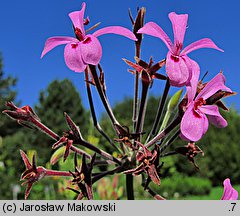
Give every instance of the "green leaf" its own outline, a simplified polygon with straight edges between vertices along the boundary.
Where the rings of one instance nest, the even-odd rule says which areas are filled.
[[[65,150],[65,146],[63,146],[59,148],[52,154],[50,161],[51,164],[53,165],[57,163],[59,159],[63,157]]]
[[[167,108],[166,114],[165,114],[163,122],[160,128],[160,131],[162,131],[166,126],[174,110],[177,106],[180,100],[183,90],[184,89],[181,89],[175,93],[171,98],[168,103]]]

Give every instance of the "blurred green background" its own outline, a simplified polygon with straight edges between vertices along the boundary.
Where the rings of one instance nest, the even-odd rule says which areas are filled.
[[[240,191],[240,145],[239,141],[240,127],[240,117],[237,111],[232,106],[229,113],[224,112],[223,115],[227,120],[229,124],[227,128],[223,129],[218,129],[211,126],[204,138],[197,143],[205,153],[204,158],[200,155],[196,157],[196,162],[201,170],[197,170],[183,155],[176,155],[169,157],[163,158],[164,165],[161,171],[161,186],[152,185],[155,191],[168,199],[220,199],[223,191],[222,181],[226,178],[230,178],[232,183],[237,190]],[[1,113],[0,118],[0,199],[23,199],[25,187],[21,187],[20,177],[25,168],[23,163],[20,158],[19,149],[24,150],[29,156],[36,152],[37,158],[37,164],[52,169],[67,170],[73,170],[73,154],[63,164],[62,160],[51,166],[50,162],[51,156],[54,152],[51,147],[53,141],[47,136],[36,131],[21,127],[16,123]],[[34,109],[44,123],[60,135],[68,129],[62,112],[67,112],[79,126],[84,138],[114,155],[114,150],[109,145],[94,129],[92,123],[89,111],[83,106],[81,98],[71,81],[66,80],[54,80],[48,87],[39,94],[39,100]],[[66,186],[71,186],[70,179],[57,177],[53,178],[46,178],[35,184],[30,195],[30,199],[74,199],[76,195],[71,191],[65,190]],[[114,175],[100,180],[94,186],[94,195],[95,199],[126,199],[125,182],[125,175]],[[2,57],[0,63],[0,110],[1,112],[5,109],[4,105],[5,101],[13,100],[17,105],[22,106],[21,101],[16,101],[16,92],[14,87],[17,82],[17,78],[5,75],[2,68]],[[126,97],[124,100],[114,105],[114,113],[121,124],[131,127],[132,111],[132,100]],[[147,111],[145,125],[145,131],[149,131],[154,119],[154,114],[158,106],[159,97],[154,96],[150,96]],[[140,177],[136,177],[134,182],[135,194],[136,199],[153,199],[141,188],[141,181]],[[100,121],[103,128],[111,138],[115,137],[107,117],[104,113]],[[187,144],[179,139],[173,144],[173,148],[185,145]]]

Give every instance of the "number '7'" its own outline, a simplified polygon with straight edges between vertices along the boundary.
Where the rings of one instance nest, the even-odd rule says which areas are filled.
[[[232,210],[233,212],[236,205],[236,203],[230,203],[234,206],[232,206]]]

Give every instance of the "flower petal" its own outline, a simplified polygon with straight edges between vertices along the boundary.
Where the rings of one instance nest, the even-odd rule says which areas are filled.
[[[134,36],[133,32],[126,28],[119,26],[110,26],[108,27],[102,28],[96,31],[92,34],[93,36],[97,37],[104,34],[115,34],[124,36],[132,40],[137,41],[137,39],[135,35]]]
[[[84,41],[80,43],[81,48],[81,52],[82,58],[84,62],[84,63],[89,64],[97,65],[99,63],[102,56],[102,48],[100,43],[97,38],[91,35],[86,35],[85,39]]]
[[[191,68],[191,78],[189,82],[188,84],[187,82],[186,89],[187,87],[188,103],[189,103],[193,100],[196,94],[197,88],[200,72],[200,68],[198,64],[194,61],[189,58],[190,57],[185,56],[185,60],[188,66],[188,68]]]
[[[84,24],[84,16],[86,5],[86,4],[84,1],[82,4],[82,9],[80,11],[76,11],[69,13],[69,16],[75,28],[77,27],[78,28],[81,30],[83,35],[85,35]]]
[[[204,133],[207,131],[208,125],[206,122],[207,120],[206,116],[204,114],[200,114],[198,117],[194,111],[193,106],[194,106],[192,102],[183,116],[180,127],[182,135],[187,139],[191,141],[196,141],[200,140]]]
[[[219,110],[217,106],[215,105],[207,105],[199,107],[199,110],[204,113],[207,114],[210,122],[217,127],[222,128],[226,127],[227,125],[227,121],[223,118],[219,112]]]
[[[82,58],[81,49],[80,43],[70,43],[66,45],[64,52],[64,56],[66,64],[70,69],[76,72],[80,72],[84,71],[87,65],[83,62]]]
[[[191,71],[186,63],[185,59],[181,57],[177,57],[179,59],[174,59],[175,57],[173,57],[171,51],[169,51],[167,55],[166,64],[166,72],[170,80],[170,84],[173,86],[181,87],[181,86],[185,85],[189,78]]]
[[[224,187],[224,190],[221,200],[237,200],[238,198],[238,191],[235,190],[231,185],[230,179],[228,178],[226,179],[225,179],[223,183]]]
[[[139,29],[137,33],[147,34],[152,36],[160,38],[166,45],[168,49],[172,51],[172,49],[173,45],[169,37],[168,36],[163,30],[160,26],[153,22],[150,22],[146,23],[143,27]]]
[[[181,53],[181,54],[185,55],[195,50],[203,48],[210,48],[218,50],[224,52],[224,51],[217,46],[212,40],[208,38],[203,38],[205,39],[201,39],[192,43],[186,47],[184,49]]]
[[[66,37],[56,36],[58,37],[54,37],[48,38],[46,42],[45,41],[45,45],[41,55],[41,58],[47,53],[57,46],[59,45],[66,44],[72,42],[77,42],[78,40],[72,37]]]
[[[186,30],[187,23],[188,19],[188,14],[181,14],[179,15],[174,12],[172,12],[168,14],[170,21],[171,19],[174,35],[174,47],[181,45],[181,48],[182,47],[185,34]]]
[[[218,73],[212,80],[210,80],[198,95],[196,98],[196,100],[200,98],[203,98],[205,100],[207,99],[218,91],[221,90],[228,91],[226,92],[231,92],[233,91],[229,88],[225,86],[225,82],[226,80],[223,74],[222,73]]]

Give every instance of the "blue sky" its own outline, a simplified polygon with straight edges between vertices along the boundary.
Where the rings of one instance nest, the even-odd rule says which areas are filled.
[[[84,74],[70,71],[65,64],[63,56],[63,46],[54,49],[41,60],[40,57],[45,41],[50,36],[73,36],[72,25],[67,13],[81,9],[81,0],[46,0],[36,1],[28,0],[16,1],[1,1],[0,12],[0,47],[4,60],[4,70],[6,74],[10,74],[18,78],[17,88],[18,92],[18,99],[24,104],[33,105],[37,103],[40,90],[45,89],[52,80],[68,78],[74,82],[82,97],[85,106],[88,107],[84,84]],[[128,7],[132,10],[135,16],[137,6],[147,8],[146,22],[153,21],[159,24],[173,40],[171,24],[168,18],[168,13],[174,11],[178,13],[189,13],[189,20],[185,40],[185,46],[194,41],[206,37],[211,38],[220,48],[224,49],[224,53],[209,49],[200,49],[188,55],[198,62],[201,68],[201,75],[209,70],[209,75],[206,80],[210,79],[222,69],[227,79],[227,85],[235,91],[239,92],[240,74],[239,64],[240,60],[240,45],[239,41],[240,35],[239,13],[240,5],[237,1],[226,1],[204,0],[200,1],[180,0],[162,0],[140,1],[134,0],[108,1],[104,0],[100,1],[88,0],[85,15],[89,15],[92,25],[101,21],[101,27],[113,25],[120,25],[131,29],[131,24],[128,17]],[[133,61],[134,51],[134,45],[129,39],[115,35],[104,35],[99,38],[103,48],[103,55],[101,63],[105,71],[108,95],[112,104],[122,100],[126,96],[133,96],[133,76],[127,72],[128,66],[120,59],[125,58]],[[143,42],[142,59],[148,60],[151,55],[157,61],[165,57],[167,50],[164,44],[159,39],[146,35]],[[151,93],[155,95],[161,94],[163,87],[163,83],[156,81]],[[227,99],[228,104],[234,103],[236,108],[240,111],[240,95]],[[99,105],[100,101],[97,97],[96,101],[98,113],[104,109]],[[177,90],[173,88],[171,93]]]

